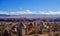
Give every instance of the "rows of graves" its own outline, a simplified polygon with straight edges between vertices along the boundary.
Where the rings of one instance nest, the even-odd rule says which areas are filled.
[[[30,36],[31,35],[38,36],[42,34],[44,36],[44,34],[48,34],[48,36],[60,36],[59,33],[60,35],[60,22],[0,22],[0,36]]]

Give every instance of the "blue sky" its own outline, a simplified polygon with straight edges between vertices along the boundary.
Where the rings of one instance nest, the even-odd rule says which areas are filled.
[[[22,14],[24,13],[25,14],[27,13],[27,14],[31,14],[34,13],[34,14],[38,12],[38,13],[43,13],[44,14],[46,12],[46,14],[49,14],[50,13],[50,14],[53,14],[54,13],[56,14],[56,12],[58,12],[58,14],[60,14],[60,0],[0,0],[0,12],[1,14],[6,13],[6,14],[12,14],[13,13],[13,14],[16,14],[16,13],[19,14],[19,13],[22,13]],[[22,12],[23,12],[23,13]]]

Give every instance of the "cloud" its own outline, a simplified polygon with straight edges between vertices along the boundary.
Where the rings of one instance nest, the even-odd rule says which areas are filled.
[[[22,11],[12,12],[8,13],[11,15],[15,15],[26,14],[33,14],[33,12],[29,10],[25,10],[27,11]]]
[[[9,14],[9,12],[4,11],[0,11],[0,14]]]
[[[13,12],[1,11],[0,10],[0,14],[4,14],[11,15],[16,15],[27,14],[40,14],[51,15],[56,15],[60,14],[60,11],[55,11],[57,12],[52,11],[44,12],[45,11],[40,11],[36,12],[36,11],[24,10],[26,11],[21,11]]]
[[[44,14],[51,15],[56,15],[60,14],[60,11],[55,12],[53,11],[50,11],[46,12],[40,12],[40,14]]]

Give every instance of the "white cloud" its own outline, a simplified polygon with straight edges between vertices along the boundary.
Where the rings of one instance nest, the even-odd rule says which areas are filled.
[[[0,11],[0,14],[9,14],[9,12],[4,11]]]
[[[52,15],[56,15],[60,14],[60,11],[54,12],[55,11],[50,11],[46,12],[42,11],[37,12],[35,11],[25,10],[27,11],[21,11],[13,12],[1,11],[0,10],[0,14],[4,14],[11,15],[15,15],[26,14],[41,14]]]
[[[50,11],[46,12],[40,12],[40,14],[44,14],[51,15],[56,15],[60,14],[60,11],[55,12],[53,11]]]

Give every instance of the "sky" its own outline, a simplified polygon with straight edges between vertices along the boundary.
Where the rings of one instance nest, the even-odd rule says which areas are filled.
[[[60,0],[0,0],[0,14],[8,14],[13,15],[26,14],[47,14],[50,15],[48,14],[53,15],[60,14]]]

